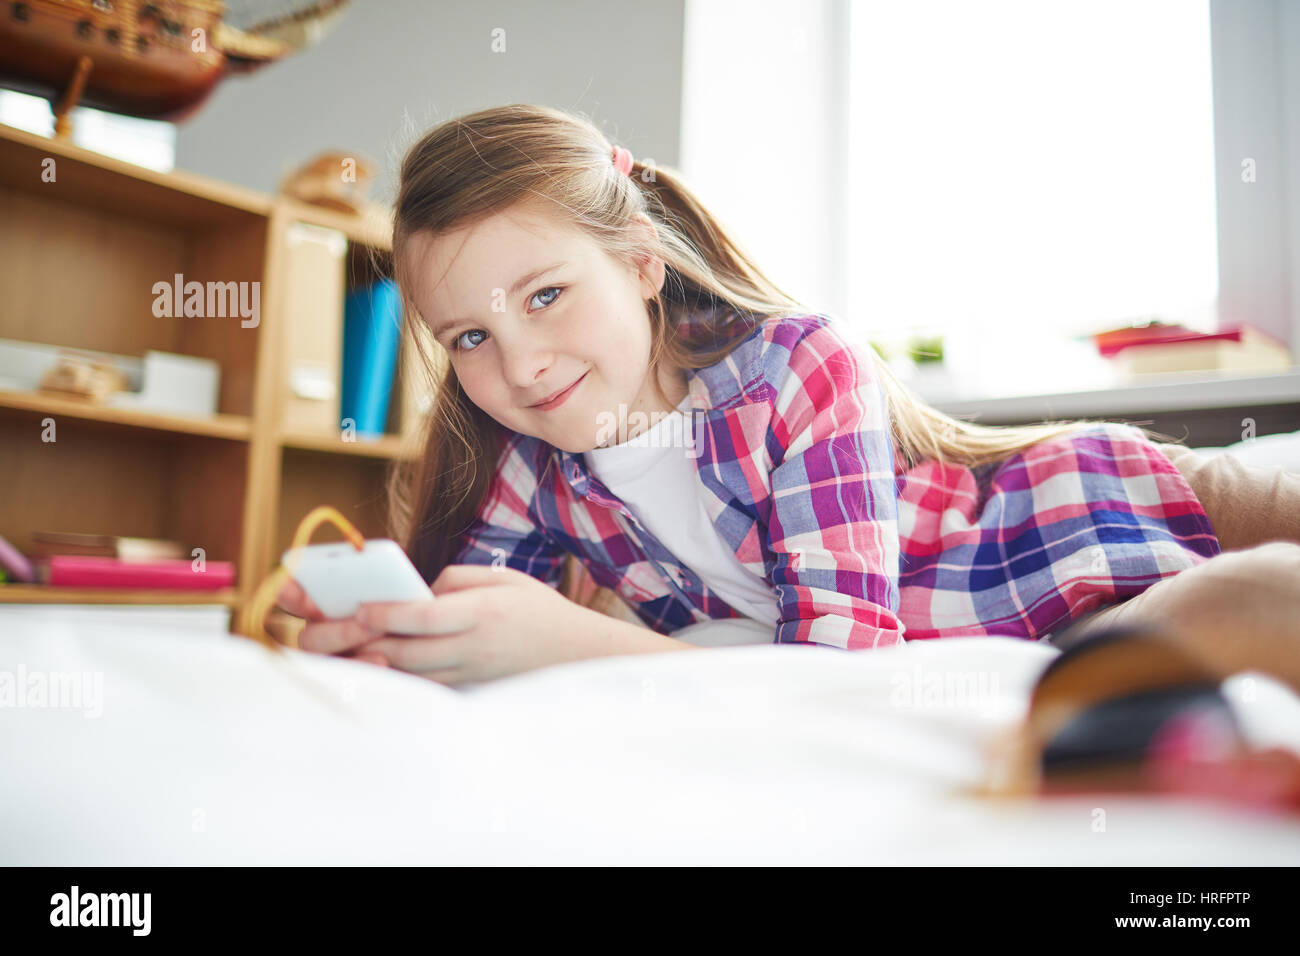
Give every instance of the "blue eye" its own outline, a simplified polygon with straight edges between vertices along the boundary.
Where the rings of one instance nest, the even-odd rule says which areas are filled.
[[[476,334],[485,335],[484,329],[473,329],[459,335],[453,342],[455,352],[465,352],[472,351],[481,343],[481,339],[472,346],[466,347],[461,344],[461,340],[464,336]],[[546,293],[555,293],[538,308],[545,308],[554,303],[562,290],[561,287],[546,287],[533,294],[530,300],[530,304]]]
[[[530,302],[534,300],[539,296],[547,292],[552,292],[557,293],[548,302],[544,303],[543,307],[548,306],[555,301],[561,291],[559,287],[547,287],[536,292],[530,301]]]
[[[461,344],[461,340],[465,335],[484,334],[483,330],[477,329],[473,329],[459,335],[454,343],[456,351],[472,351],[474,347],[466,348]]]

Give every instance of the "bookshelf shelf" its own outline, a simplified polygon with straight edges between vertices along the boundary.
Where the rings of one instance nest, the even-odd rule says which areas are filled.
[[[297,433],[282,435],[281,444],[285,447],[299,450],[360,457],[399,460],[413,459],[420,449],[404,436],[386,435],[380,438],[368,440],[345,441],[338,435]]]
[[[70,144],[0,124],[0,135],[6,148],[0,153],[0,180],[6,189],[47,200],[51,199],[144,221],[192,230],[247,222],[270,215],[272,197],[195,174],[179,171],[165,173],[141,167]]]
[[[342,233],[352,242],[383,252],[391,251],[392,219],[389,213],[374,208],[360,217],[350,216],[324,208],[316,207],[288,198],[281,198],[280,202],[285,214],[295,221],[337,230]]]
[[[118,604],[141,605],[169,604],[184,605],[222,605],[233,608],[239,603],[237,590],[230,588],[213,591],[151,590],[128,591],[120,590],[52,587],[38,584],[0,584],[0,603],[49,604]]]
[[[251,434],[251,421],[247,416],[220,414],[205,418],[179,416],[163,413],[96,404],[78,400],[40,393],[0,389],[0,409],[58,418],[68,417],[85,421],[124,426],[163,432],[171,432],[241,441],[247,441]]]

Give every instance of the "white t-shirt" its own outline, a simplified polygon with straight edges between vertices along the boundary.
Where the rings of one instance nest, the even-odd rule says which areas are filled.
[[[716,532],[705,509],[695,460],[687,453],[691,434],[689,394],[674,410],[634,439],[583,453],[587,465],[597,478],[635,514],[640,523],[732,608],[745,616],[740,619],[699,622],[674,632],[673,637],[702,645],[773,642],[779,614],[775,593],[766,580],[746,569]]]

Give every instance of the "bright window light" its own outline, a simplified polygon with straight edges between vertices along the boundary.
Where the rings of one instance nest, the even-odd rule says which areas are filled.
[[[76,145],[138,165],[166,173],[174,168],[176,133],[175,125],[168,122],[130,117],[85,107],[77,107],[72,111],[73,141]],[[4,89],[0,94],[0,123],[45,136],[53,136],[54,123],[49,101],[43,98]]]
[[[1086,0],[1046,3],[1036,0],[857,0],[851,7],[849,227],[849,318],[883,339],[901,340],[916,332],[944,335],[946,378],[965,391],[993,394],[1099,385],[1103,373],[1090,346],[1071,337],[1151,316],[1212,329],[1218,288],[1209,0]]]

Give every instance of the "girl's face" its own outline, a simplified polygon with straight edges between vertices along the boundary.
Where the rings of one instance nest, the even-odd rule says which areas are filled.
[[[425,232],[413,236],[406,251],[417,309],[444,349],[469,400],[506,428],[541,439],[560,449],[579,454],[607,442],[611,421],[624,424],[629,414],[670,411],[687,392],[683,373],[661,373],[661,382],[672,404],[657,401],[648,368],[651,337],[647,300],[663,285],[664,262],[648,256],[635,268],[608,255],[584,234],[523,203],[473,225],[434,236]],[[538,405],[564,391],[559,404]],[[648,219],[638,225],[651,230]]]

